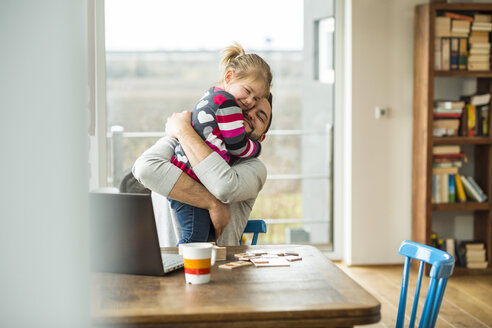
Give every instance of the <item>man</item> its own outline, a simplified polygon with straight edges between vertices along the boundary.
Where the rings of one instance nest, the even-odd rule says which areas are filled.
[[[191,112],[173,113],[166,123],[166,137],[162,138],[154,145],[142,154],[136,161],[133,168],[133,174],[143,185],[152,190],[152,197],[161,246],[175,246],[181,237],[181,231],[174,212],[171,208],[166,197],[197,207],[209,210],[210,215],[219,218],[223,225],[215,226],[216,235],[220,236],[217,241],[217,245],[237,245],[244,229],[257,196],[266,181],[266,167],[258,158],[244,159],[237,159],[230,165],[223,160],[221,156],[211,150],[192,128],[191,123]],[[256,106],[244,112],[245,122],[245,129],[248,136],[262,142],[270,125],[272,116],[271,96],[268,100],[264,98],[258,101]],[[171,158],[174,153],[174,149],[178,141],[186,154],[189,161],[202,184],[198,183],[171,163]]]

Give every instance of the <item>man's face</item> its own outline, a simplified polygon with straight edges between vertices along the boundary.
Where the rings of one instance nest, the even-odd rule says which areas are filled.
[[[245,131],[248,137],[260,141],[264,140],[264,134],[268,125],[272,113],[272,109],[267,99],[266,98],[262,98],[257,101],[255,106],[250,109],[242,111],[245,119]]]

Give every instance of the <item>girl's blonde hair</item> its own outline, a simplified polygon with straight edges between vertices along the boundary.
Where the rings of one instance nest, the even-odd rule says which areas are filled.
[[[234,71],[234,80],[245,79],[250,79],[262,81],[264,84],[263,96],[269,95],[272,81],[272,74],[269,66],[259,55],[252,53],[246,54],[242,46],[239,43],[235,42],[233,44],[222,51],[223,57],[221,64],[224,68],[222,79],[228,70]]]

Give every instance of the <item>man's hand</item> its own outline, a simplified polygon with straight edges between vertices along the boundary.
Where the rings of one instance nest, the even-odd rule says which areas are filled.
[[[223,232],[230,219],[230,212],[228,206],[224,204],[219,201],[215,201],[212,205],[208,210],[210,215],[211,220],[215,229],[215,235],[216,241]]]
[[[171,137],[180,140],[184,133],[190,132],[190,130],[194,130],[191,125],[191,117],[192,113],[188,111],[184,111],[180,113],[174,113],[167,119],[165,129],[166,134]]]

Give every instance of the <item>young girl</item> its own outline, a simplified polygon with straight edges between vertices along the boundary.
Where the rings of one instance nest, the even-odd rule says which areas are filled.
[[[246,136],[242,111],[250,109],[255,106],[256,102],[270,93],[272,75],[269,65],[259,56],[255,54],[246,54],[238,43],[223,50],[224,56],[221,63],[224,69],[219,87],[212,86],[204,95],[195,106],[192,113],[192,125],[195,130],[208,145],[229,163],[231,155],[242,158],[249,158],[258,156],[261,149],[260,142],[250,139]],[[182,231],[181,239],[177,244],[194,242],[215,241],[215,230],[207,210],[191,206],[169,198],[171,205],[175,212]],[[182,148],[179,144],[175,149],[175,153],[171,162],[190,176],[198,181]]]

